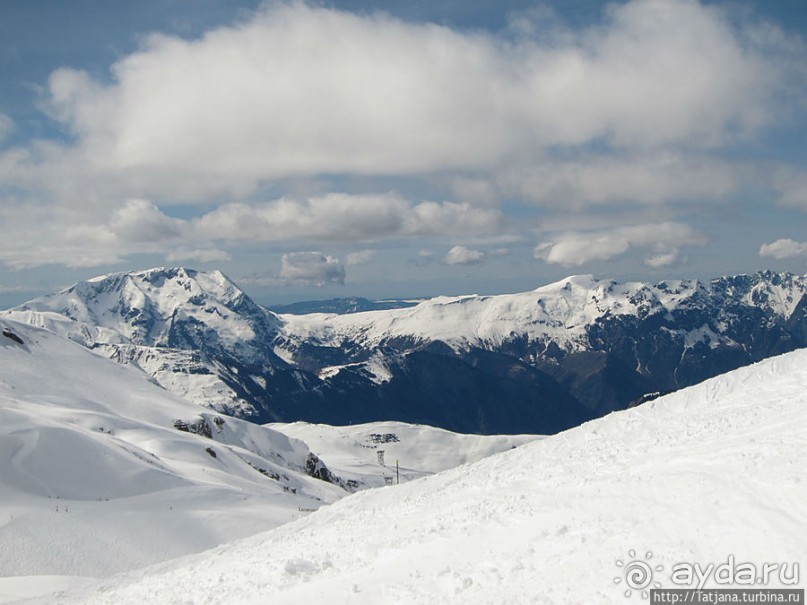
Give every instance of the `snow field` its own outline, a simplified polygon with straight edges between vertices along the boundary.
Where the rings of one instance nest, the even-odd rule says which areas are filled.
[[[201,554],[116,577],[93,587],[63,595],[57,602],[72,603],[548,603],[626,603],[623,568],[616,564],[634,551],[663,567],[653,579],[670,588],[672,567],[678,563],[721,564],[732,554],[738,561],[803,564],[807,550],[807,486],[802,478],[807,452],[807,351],[797,351],[744,368],[646,404],[489,458],[407,484],[358,493],[295,522]]]
[[[197,552],[305,517],[321,506],[347,496],[345,489],[303,474],[312,449],[293,434],[212,413],[179,398],[156,385],[134,367],[119,364],[45,330],[3,319],[0,326],[23,342],[0,336],[0,459],[6,461],[0,465],[0,603],[41,595],[45,602],[53,602],[52,592]],[[402,474],[402,482],[506,448],[529,438],[461,436],[443,430],[395,424],[355,426],[348,446],[336,447],[347,427],[310,427],[318,432],[330,431],[331,439],[316,451],[337,476],[356,481],[356,488],[383,485],[385,469],[378,465],[374,449],[355,446],[363,436],[397,431],[408,463]],[[175,420],[191,424],[206,421],[210,438],[176,429]],[[289,563],[291,577],[310,575],[310,565]],[[451,456],[434,457],[441,448],[451,448]],[[337,460],[333,466],[325,455],[331,451]]]

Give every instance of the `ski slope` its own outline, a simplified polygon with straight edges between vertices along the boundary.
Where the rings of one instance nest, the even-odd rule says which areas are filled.
[[[807,483],[804,472],[807,452],[807,351],[800,350],[731,372],[682,391],[480,461],[405,484],[357,493],[293,523],[203,553],[127,574],[59,596],[58,603],[352,603],[512,603],[573,604],[643,602],[637,591],[626,600],[625,562],[652,554],[653,581],[670,588],[672,567],[679,563],[720,565],[733,555],[738,562],[807,564]]]
[[[267,428],[211,413],[178,398],[145,379],[141,372],[115,363],[47,331],[10,321],[2,321],[0,341],[0,514],[0,578],[28,576],[104,576],[205,549],[282,524],[301,515],[299,508],[312,509],[346,495],[343,489],[304,474],[309,450],[303,443]],[[212,429],[210,438],[175,429],[176,419],[192,424],[205,420]],[[0,579],[0,601],[9,582]]]
[[[268,424],[267,427],[304,442],[316,454],[327,461],[330,466],[338,469],[341,477],[358,481],[369,487],[380,487],[389,483],[406,482],[462,465],[471,463],[543,437],[532,435],[466,435],[428,426],[389,421],[343,426],[334,426],[301,422]]]
[[[0,505],[0,603],[40,595],[200,551],[286,523],[347,495],[350,491],[384,484],[385,468],[378,466],[375,450],[337,448],[338,435],[377,434],[397,430],[405,447],[399,454],[416,449],[400,479],[406,481],[513,446],[534,437],[498,437],[464,436],[425,427],[383,425],[339,428],[319,426],[287,425],[284,432],[214,413],[181,399],[156,385],[133,366],[119,364],[46,330],[8,320],[0,320]],[[310,459],[318,453],[317,472],[324,462],[337,485],[311,477]],[[326,432],[334,438],[318,442],[314,452],[294,434],[313,437]],[[210,436],[177,429],[177,420],[191,428],[206,426]],[[327,460],[332,453],[338,466]]]

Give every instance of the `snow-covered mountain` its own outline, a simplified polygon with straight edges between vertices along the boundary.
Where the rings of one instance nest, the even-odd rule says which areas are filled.
[[[124,604],[129,603],[381,603],[506,603],[571,604],[643,602],[642,592],[654,587],[695,588],[695,583],[675,583],[672,566],[687,565],[707,571],[705,588],[750,588],[736,583],[718,584],[717,566],[753,565],[755,588],[802,587],[807,547],[807,482],[803,481],[807,457],[807,351],[796,351],[732,372],[678,392],[472,464],[403,485],[357,493],[290,524],[192,557],[131,573],[59,596],[58,603]],[[773,565],[775,572],[763,581],[762,569]]]
[[[256,304],[219,271],[199,272],[184,268],[161,269],[139,272],[111,274],[76,284],[60,292],[31,301],[6,314],[9,318],[46,328],[124,363],[130,363],[144,370],[162,385],[182,397],[222,412],[249,418],[270,419],[252,396],[252,391],[264,391],[276,386],[282,389],[299,382],[294,369],[274,354],[272,344],[282,323],[277,316]]]
[[[662,282],[656,285],[598,280],[591,276],[574,276],[527,293],[491,296],[437,297],[409,309],[335,316],[286,316],[282,332],[292,359],[308,369],[329,373],[365,369],[383,381],[394,352],[422,350],[436,342],[448,344],[445,354],[484,367],[487,360],[478,358],[483,351],[516,360],[551,375],[595,415],[622,408],[645,393],[671,391],[771,355],[807,346],[807,277],[765,272],[717,279],[705,284],[699,281]],[[344,351],[343,366],[319,367],[320,349]],[[386,352],[380,359],[377,350]]]
[[[116,359],[137,365],[168,389],[199,404],[260,422],[304,420],[335,425],[390,420],[432,425],[467,433],[553,433],[647,398],[649,394],[672,391],[769,356],[807,346],[807,277],[769,272],[720,278],[707,282],[618,283],[580,275],[524,293],[493,296],[436,297],[411,307],[344,314],[277,315],[259,306],[219,272],[204,273],[185,269],[154,269],[149,271],[104,276],[8,311],[6,316],[49,328]]]
[[[285,333],[291,333],[305,342],[311,340],[339,346],[349,339],[369,347],[397,339],[412,339],[422,341],[442,340],[456,349],[493,348],[501,347],[518,337],[531,342],[552,342],[567,353],[591,348],[590,326],[615,317],[642,320],[653,317],[670,321],[683,313],[716,315],[718,332],[725,332],[738,307],[750,307],[787,319],[795,314],[807,289],[807,278],[799,276],[762,272],[755,275],[719,278],[708,284],[697,281],[662,282],[656,285],[639,282],[627,283],[600,280],[590,275],[574,276],[529,292],[510,295],[439,297],[425,301],[413,308],[394,310],[386,313],[356,314],[326,318],[315,315],[286,317]],[[682,331],[689,343],[708,340],[710,336],[704,331]],[[728,335],[716,334],[712,337],[719,342],[728,342]]]

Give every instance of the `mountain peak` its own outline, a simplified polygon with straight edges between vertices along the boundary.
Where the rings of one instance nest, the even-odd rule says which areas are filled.
[[[178,336],[174,327],[179,320],[188,321],[195,326],[196,338],[201,338],[200,329],[207,334],[206,338],[224,342],[240,342],[254,340],[259,332],[264,337],[278,325],[277,317],[256,304],[233,282],[220,271],[199,271],[183,267],[158,267],[147,270],[106,274],[76,284],[60,292],[29,301],[15,310],[57,314],[94,328],[101,328],[106,342],[121,341],[144,346],[175,346]]]
[[[169,282],[174,282],[183,287],[186,291],[197,290],[219,298],[232,298],[244,295],[239,287],[219,270],[201,271],[184,267],[156,267],[151,269],[136,271],[111,273],[86,280],[73,285],[66,290],[75,290],[86,284],[103,284],[103,289],[108,290],[121,289],[128,283],[144,285],[155,288],[162,288]]]
[[[567,290],[575,287],[587,289],[592,289],[596,287],[600,284],[600,280],[591,274],[581,274],[568,276],[558,281],[538,287],[532,292],[555,292],[561,290]]]

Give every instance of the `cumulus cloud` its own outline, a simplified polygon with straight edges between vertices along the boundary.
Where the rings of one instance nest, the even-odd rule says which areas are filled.
[[[755,25],[730,19],[726,11],[691,0],[635,0],[609,7],[602,22],[566,36],[526,35],[508,38],[402,21],[381,14],[359,15],[299,3],[270,5],[240,24],[211,31],[195,41],[162,35],[149,36],[141,49],[113,64],[111,84],[99,83],[83,72],[64,68],[52,73],[48,87],[50,112],[79,138],[78,152],[93,165],[178,194],[186,187],[245,192],[266,179],[326,173],[379,175],[496,168],[516,158],[532,157],[559,146],[573,147],[603,140],[620,149],[649,149],[671,145],[708,149],[751,133],[775,120],[782,91],[793,86],[793,48],[784,35],[753,36]],[[472,180],[464,183],[468,195],[482,199],[490,192]]]
[[[721,150],[747,140],[788,116],[805,95],[805,46],[779,29],[695,0],[631,0],[609,5],[601,19],[582,29],[568,29],[539,11],[523,15],[512,28],[494,34],[405,21],[378,13],[355,14],[302,2],[268,2],[248,18],[189,40],[160,34],[146,37],[137,51],[120,58],[102,80],[76,69],[57,69],[48,80],[41,103],[69,140],[41,140],[0,150],[0,194],[15,193],[0,200],[0,261],[16,267],[50,263],[86,266],[119,262],[131,253],[192,254],[199,259],[239,242],[296,242],[294,248],[318,248],[320,241],[374,242],[384,238],[452,238],[459,242],[525,227],[505,220],[509,201],[528,202],[554,209],[584,206],[730,199],[749,183],[779,192],[782,203],[807,208],[807,186],[799,169],[772,171],[769,182]],[[645,250],[650,267],[677,262],[678,245],[645,243],[630,230],[566,233],[540,245],[537,254],[552,262],[576,265],[588,258],[612,258],[633,249]],[[167,209],[182,203],[198,206],[193,219],[175,219]],[[418,200],[384,192],[391,181],[402,191],[427,190]],[[323,193],[332,182],[360,187],[362,193]],[[0,113],[0,143],[15,125]],[[420,242],[416,245],[436,247],[446,242]],[[452,192],[446,201],[433,191]]]
[[[151,201],[135,199],[126,201],[110,213],[100,214],[91,205],[87,208],[74,208],[67,205],[50,206],[46,204],[5,198],[0,205],[0,223],[4,231],[0,243],[0,262],[15,268],[33,267],[51,264],[58,264],[74,267],[91,267],[119,263],[128,254],[139,252],[162,252],[175,248],[190,236],[190,227],[185,221],[167,216]]]
[[[449,265],[466,265],[475,264],[481,262],[484,256],[483,252],[467,248],[463,246],[458,245],[451,248],[445,256],[445,263]]]
[[[83,226],[88,219],[87,215],[68,206],[52,207],[46,204],[17,200],[13,198],[4,198],[0,204],[0,226],[2,233],[0,240],[0,262],[14,269],[20,269],[52,264],[57,264],[73,267],[89,267],[121,262],[121,250],[114,245],[114,236],[106,229],[99,229],[94,226]]]
[[[245,241],[268,242],[312,241],[374,241],[380,239],[451,235],[480,235],[497,233],[505,226],[500,210],[495,208],[477,208],[465,203],[420,201],[413,202],[395,194],[359,195],[333,193],[304,199],[282,198],[268,202],[225,204],[194,219],[182,219],[170,216],[154,203],[143,199],[130,199],[105,214],[92,207],[72,209],[69,205],[52,208],[46,204],[8,203],[0,205],[0,219],[5,218],[3,226],[8,232],[0,246],[0,262],[20,264],[22,258],[28,256],[24,266],[53,263],[93,266],[121,260],[119,256],[138,251],[166,253],[169,260],[197,260],[201,262],[225,260],[224,253],[218,249],[222,244],[237,244]],[[347,264],[367,263],[374,254],[367,249],[348,255]],[[48,235],[36,250],[30,250],[33,233]]]
[[[671,265],[678,259],[679,247],[686,245],[702,245],[706,240],[687,225],[674,222],[664,222],[638,225],[591,232],[567,232],[550,241],[539,243],[534,250],[534,256],[548,263],[569,266],[580,266],[592,261],[610,260],[631,250],[644,254],[651,253],[644,260],[645,264],[655,268]]]
[[[655,269],[661,268],[673,265],[679,261],[680,256],[680,252],[677,248],[666,253],[662,253],[649,257],[644,260],[644,263],[648,266]]]
[[[154,203],[147,200],[133,199],[128,201],[113,213],[108,225],[111,231],[124,242],[162,242],[180,236],[185,227],[185,223],[181,220],[169,217],[162,212]]]
[[[302,285],[314,285],[320,287],[330,283],[344,284],[346,275],[344,267],[339,259],[313,251],[286,253],[282,258],[280,277],[284,282]]]
[[[779,260],[796,257],[807,256],[807,242],[798,242],[789,238],[785,238],[760,246],[759,255],[763,257],[770,257]]]
[[[481,234],[494,232],[502,226],[502,218],[498,209],[476,208],[464,203],[444,202],[425,202],[413,203],[395,194],[367,195],[333,194],[303,199],[284,198],[261,204],[232,203],[220,207],[195,221],[195,229],[201,236],[222,239],[231,238],[264,241],[275,241],[296,239],[357,241],[381,238],[437,234]]]
[[[148,200],[133,199],[127,201],[106,216],[98,214],[91,209],[75,209],[68,206],[51,207],[45,204],[19,202],[0,204],[0,219],[5,231],[0,250],[0,262],[15,268],[33,267],[50,264],[60,264],[72,267],[93,267],[121,262],[125,255],[136,252],[162,252],[175,247],[190,236],[190,225],[185,221],[167,216],[154,204]]]

